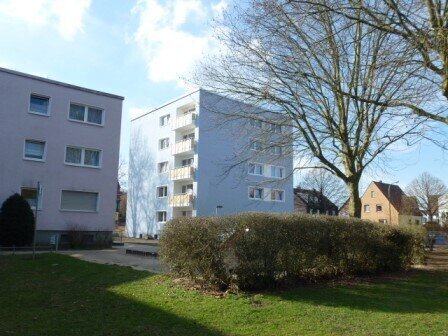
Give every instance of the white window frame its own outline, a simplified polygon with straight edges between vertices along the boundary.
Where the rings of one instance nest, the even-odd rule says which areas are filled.
[[[260,163],[254,162],[249,162],[248,165],[248,173],[249,175],[258,176],[264,176],[265,170],[265,165]],[[250,171],[250,167],[251,165],[258,166],[262,167],[261,168],[261,174],[259,174],[255,173],[256,168],[255,170],[254,168],[254,173],[252,173]]]
[[[279,166],[271,165],[270,168],[270,177],[272,178],[281,179],[285,178],[285,167],[281,166]],[[282,170],[282,175],[281,177],[275,176],[272,174],[272,169],[278,169]]]
[[[101,107],[89,105],[72,101],[70,101],[69,104],[68,110],[68,114],[67,118],[69,121],[81,123],[91,125],[103,127],[105,124],[105,109]],[[88,108],[92,108],[101,110],[102,112],[102,120],[101,124],[94,123],[86,121],[88,120]],[[70,107],[72,104],[84,107],[84,119],[83,121],[75,119],[70,118]]]
[[[253,151],[259,152],[263,151],[263,144],[260,140],[255,138],[251,138],[249,142],[249,149]],[[256,149],[252,148],[252,144],[256,142],[260,144],[260,148],[258,149]]]
[[[73,145],[67,145],[65,146],[64,157],[64,164],[67,165],[79,167],[92,168],[101,169],[102,167],[102,150],[98,149],[82,147]],[[69,147],[79,149],[81,149],[81,162],[80,164],[68,162],[66,161],[67,149]],[[85,151],[87,150],[94,151],[98,151],[99,153],[99,164],[98,166],[88,165],[84,164],[85,156]]]
[[[369,213],[371,212],[370,205],[371,204],[367,204],[363,205],[363,210],[365,213]],[[369,210],[366,210],[367,209]]]
[[[194,157],[190,157],[186,159],[182,159],[181,162],[181,167],[190,167],[194,166],[195,161],[194,158]],[[183,161],[193,161],[190,164],[186,165],[182,164],[185,162]]]
[[[156,223],[166,223],[168,218],[168,212],[165,210],[156,210]],[[159,218],[158,217],[159,213],[165,213],[165,221],[159,221]]]
[[[371,198],[376,198],[376,192],[373,190],[370,191],[371,195]]]
[[[165,150],[169,148],[170,146],[170,138],[168,137],[163,138],[159,139],[159,150]],[[164,144],[166,140],[167,142],[167,146],[163,147],[162,146],[163,142]]]
[[[24,160],[40,162],[44,162],[46,161],[47,149],[47,142],[44,140],[35,139],[31,138],[25,138],[23,146],[23,158]],[[44,143],[44,151],[42,159],[26,157],[26,143],[27,141],[34,142],[40,142]]]
[[[375,207],[376,211],[377,212],[382,212],[383,210],[382,204],[376,204],[376,209]],[[378,210],[378,207],[381,207],[381,210]]]
[[[271,198],[270,196],[270,201],[275,202],[285,202],[285,190],[281,189],[271,189],[270,194]],[[275,192],[282,192],[283,194],[283,198],[282,200],[272,199],[272,194]]]
[[[254,118],[250,118],[249,122],[250,126],[254,128],[263,129],[265,124],[265,122],[263,120]]]
[[[248,188],[248,199],[250,200],[263,201],[265,197],[265,193],[264,188],[260,187],[250,186]],[[261,198],[257,198],[253,197],[255,198],[250,197],[250,193],[251,189],[258,189],[262,190],[262,194]]]
[[[275,145],[271,147],[272,149],[272,154],[275,155],[282,155],[283,153],[282,147],[277,145]],[[278,149],[278,153],[276,153],[276,148]]]
[[[167,161],[161,161],[163,162],[158,162],[157,165],[157,170],[158,174],[164,174],[169,172],[169,162]],[[160,169],[162,163],[163,165],[165,162],[167,167],[166,171],[163,171],[163,173]]]
[[[162,116],[159,119],[159,126],[161,127],[165,127],[169,125],[171,120],[171,116],[170,114],[166,114]],[[167,121],[164,125],[163,121],[165,117],[166,118],[167,116]]]
[[[168,196],[168,186],[166,185],[159,185],[161,186],[157,186],[156,189],[156,197],[159,198],[167,198]],[[166,195],[162,196],[159,196],[159,189],[161,189],[162,188],[166,188]]]
[[[29,96],[28,109],[28,113],[35,115],[46,117],[50,117],[51,113],[51,106],[52,102],[51,97],[41,94],[33,92],[31,92]],[[46,114],[44,114],[37,112],[31,110],[31,97],[33,96],[41,98],[45,98],[48,99],[48,109]]]
[[[59,206],[59,211],[64,212],[70,212],[89,213],[97,213],[99,212],[100,198],[100,193],[96,191],[80,190],[61,189],[60,195]],[[92,211],[86,210],[76,210],[66,209],[62,209],[62,195],[63,191],[87,193],[93,193],[97,194],[96,210]]]

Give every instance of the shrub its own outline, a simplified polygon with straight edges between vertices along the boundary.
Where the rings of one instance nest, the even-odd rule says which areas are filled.
[[[314,280],[320,278],[333,278],[345,275],[367,274],[404,269],[414,263],[422,260],[425,237],[424,231],[421,227],[411,226],[393,226],[347,218],[321,216],[317,217],[293,214],[284,215],[252,213],[226,217],[212,217],[180,218],[172,220],[165,226],[160,243],[160,255],[172,271],[181,276],[185,276],[203,284],[224,287],[235,285],[242,289],[257,290],[282,285],[289,285],[304,280]]]
[[[0,210],[0,245],[7,246],[28,246],[32,244],[34,235],[35,221],[33,212],[31,209],[29,204],[23,197],[18,194],[14,194],[4,201]]]

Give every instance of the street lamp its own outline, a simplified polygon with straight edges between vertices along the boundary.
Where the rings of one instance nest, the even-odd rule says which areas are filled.
[[[396,181],[391,183],[388,185],[388,193],[389,209],[389,224],[391,224],[391,208],[390,193],[390,189],[393,184],[398,184],[399,182],[400,181]]]
[[[218,216],[218,209],[222,209],[224,207],[221,205],[217,205],[215,211],[215,215]]]

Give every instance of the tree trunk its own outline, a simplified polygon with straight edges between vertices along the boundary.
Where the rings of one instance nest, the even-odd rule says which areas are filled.
[[[349,190],[350,197],[349,206],[349,215],[350,217],[354,217],[361,218],[362,205],[361,200],[359,193],[359,179],[355,181],[346,182],[347,186]]]

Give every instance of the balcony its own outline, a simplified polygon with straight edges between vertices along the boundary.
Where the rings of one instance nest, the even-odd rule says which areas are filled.
[[[177,195],[170,196],[168,202],[170,207],[189,207],[193,206],[193,195],[191,194],[175,194]]]
[[[197,115],[194,113],[189,113],[187,114],[176,118],[171,125],[172,130],[185,130],[189,128],[194,128],[196,125],[196,119]]]
[[[175,143],[172,147],[172,155],[181,154],[193,154],[195,149],[195,143],[196,143],[194,139],[185,139],[187,140],[182,140]]]
[[[180,180],[187,180],[192,179],[194,178],[194,174],[195,168],[192,166],[184,166],[186,167],[177,168],[170,170],[170,172],[169,177],[171,181]]]

